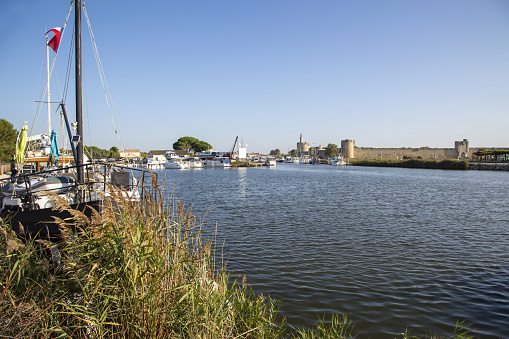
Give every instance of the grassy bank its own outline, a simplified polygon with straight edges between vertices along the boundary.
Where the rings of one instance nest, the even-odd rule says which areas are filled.
[[[266,165],[262,163],[258,163],[247,161],[234,161],[232,162],[231,163],[231,167],[235,168],[240,167],[259,167],[264,166]]]
[[[21,242],[6,227],[2,226],[0,290],[0,337],[30,337],[37,338],[61,336],[79,338],[176,338],[277,337],[282,330],[282,321],[277,325],[277,304],[268,297],[256,296],[244,282],[232,279],[219,263],[214,262],[214,252],[209,242],[204,242],[200,235],[196,219],[187,208],[176,202],[166,209],[163,204],[144,205],[128,202],[120,195],[114,199],[119,208],[107,206],[102,214],[96,213],[90,220],[80,211],[73,211],[74,221],[58,220],[64,236],[59,246],[61,258],[59,264],[52,261],[48,254],[54,244],[44,240]],[[75,222],[83,229],[77,237],[68,231]],[[70,210],[63,200],[58,202],[58,208]]]
[[[355,166],[387,167],[415,168],[428,169],[456,170],[465,170],[469,169],[469,165],[467,161],[445,160],[441,161],[425,160],[418,160],[414,159],[408,160],[361,160],[351,159],[350,163]]]
[[[316,328],[289,330],[285,325],[284,319],[278,312],[278,303],[267,296],[255,295],[244,277],[236,279],[229,274],[221,261],[216,261],[215,251],[210,241],[202,238],[199,225],[190,210],[177,201],[144,205],[131,203],[119,195],[113,197],[116,207],[107,204],[101,214],[96,213],[89,219],[80,211],[71,210],[65,202],[56,198],[56,208],[69,210],[74,216],[72,220],[58,220],[63,236],[59,246],[60,260],[52,260],[49,252],[56,245],[43,239],[21,242],[4,222],[0,223],[0,338],[52,338],[59,337],[82,338],[352,338],[354,327],[346,316],[336,315],[329,321],[322,319]],[[70,227],[77,224],[82,231],[76,235],[69,232]],[[409,334],[401,334],[402,338],[409,338]]]

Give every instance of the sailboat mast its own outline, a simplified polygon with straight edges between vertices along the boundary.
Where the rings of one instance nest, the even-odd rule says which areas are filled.
[[[78,166],[83,164],[83,155],[84,151],[83,140],[83,127],[82,104],[82,73],[81,68],[82,64],[81,51],[81,10],[82,4],[81,0],[76,0],[75,7],[75,79],[76,83],[75,87],[76,95],[76,111],[77,133],[79,140],[77,150],[77,164]],[[79,167],[78,174],[78,183],[83,184],[83,171],[82,167]]]
[[[48,133],[51,133],[51,121],[50,92],[50,81],[49,62],[49,54],[48,37],[46,37],[47,60],[47,100],[48,120]]]

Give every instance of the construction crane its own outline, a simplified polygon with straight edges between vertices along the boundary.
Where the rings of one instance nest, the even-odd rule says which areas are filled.
[[[236,145],[237,147],[238,145],[238,136],[237,136],[232,147],[229,152],[228,156],[230,160],[232,160]]]

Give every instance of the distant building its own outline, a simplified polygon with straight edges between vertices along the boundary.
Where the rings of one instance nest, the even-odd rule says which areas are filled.
[[[303,142],[303,138],[301,133],[300,137],[300,141],[297,144],[297,148],[296,157],[301,157],[305,155],[309,155],[310,145],[308,142]]]
[[[139,158],[141,157],[141,153],[139,149],[125,149],[121,151],[119,151],[119,154],[122,159],[123,158],[131,159],[135,158]]]
[[[165,153],[168,151],[166,150],[150,150],[148,154],[149,158],[151,158],[155,161],[164,162],[167,160],[165,156]]]
[[[468,158],[469,150],[469,143],[467,139],[463,139],[463,141],[455,141],[455,149],[457,153],[457,157],[460,158]]]
[[[309,149],[309,153],[311,156],[320,157],[325,157],[325,152],[326,148],[322,147],[322,145],[317,146],[319,147],[310,147]]]
[[[245,147],[239,147],[238,159],[242,159],[243,160],[247,159],[247,148]]]

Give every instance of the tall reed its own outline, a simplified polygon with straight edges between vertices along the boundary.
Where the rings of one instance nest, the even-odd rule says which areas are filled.
[[[71,209],[63,199],[53,197],[56,203],[55,209],[69,211],[74,217],[68,220],[56,219],[63,237],[57,244],[44,239],[30,240],[22,243],[6,225],[2,225],[0,289],[0,337],[53,337],[96,338],[247,338],[278,337],[283,331],[284,321],[276,320],[278,308],[276,302],[267,297],[255,295],[251,289],[237,279],[232,280],[230,274],[215,262],[215,254],[210,242],[201,237],[199,226],[190,210],[180,203],[134,203],[124,198],[123,194],[112,189],[112,197],[106,199],[101,213],[95,211],[89,219],[83,212]],[[60,259],[52,260],[49,255],[58,246]],[[75,225],[80,228],[77,234],[70,231]]]

